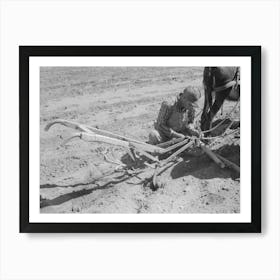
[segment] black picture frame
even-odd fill
[[[261,46],[19,46],[19,98],[20,104],[19,108],[20,124],[20,233],[26,233],[127,233],[218,233],[261,233]],[[252,126],[251,137],[251,223],[31,223],[29,220],[29,148],[29,105],[29,58],[33,56],[246,56],[251,57],[251,93],[252,97],[251,106],[251,122]]]

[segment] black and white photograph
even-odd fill
[[[42,224],[43,229],[52,230],[43,223],[65,228],[65,223],[72,224],[76,231],[175,231],[259,231],[260,187],[256,174],[260,161],[259,136],[260,118],[259,105],[260,89],[258,85],[260,47],[124,47],[36,47],[21,46],[21,109],[22,159],[31,161],[21,169],[29,167],[29,179],[22,171],[21,202],[21,211],[24,223]],[[27,158],[24,139],[28,129],[30,153]],[[25,107],[27,101],[25,95],[29,95],[29,108]],[[258,165],[253,166],[251,160]]]
[[[230,67],[63,67],[40,67],[40,213],[46,213],[220,213],[240,213],[240,91],[242,71],[239,66],[234,65]]]

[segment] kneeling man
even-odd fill
[[[154,129],[149,135],[149,143],[155,145],[160,143],[165,142],[174,138],[180,138],[186,135],[193,136],[191,135],[197,136],[199,135],[198,131],[194,128],[194,120],[196,112],[195,107],[197,107],[196,101],[197,102],[201,96],[200,90],[196,87],[188,86],[183,92],[178,95],[174,103],[169,103],[164,101],[161,105],[157,120],[154,125]]]

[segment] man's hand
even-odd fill
[[[187,129],[190,135],[191,134],[193,136],[199,137],[200,136],[200,132],[195,128],[194,124],[190,124],[187,128]]]

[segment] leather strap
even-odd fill
[[[239,85],[239,81],[233,80],[229,82],[224,85],[223,85],[219,87],[214,88],[213,91],[218,92],[229,88],[234,86],[238,83]]]

